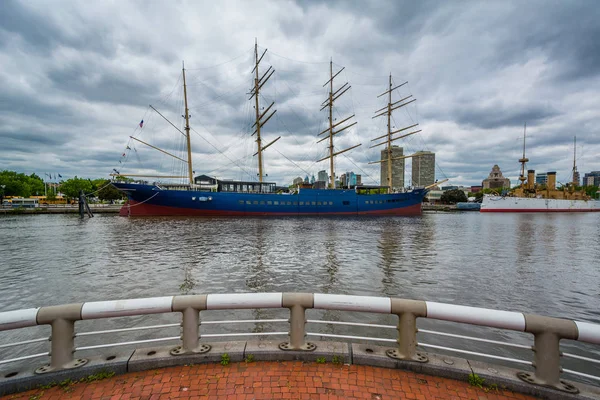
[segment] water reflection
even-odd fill
[[[404,231],[396,228],[398,227],[394,220],[385,220],[381,227],[381,233],[378,242],[378,247],[380,254],[378,265],[383,273],[383,277],[381,281],[382,285],[382,293],[388,295],[395,295],[397,288],[395,280],[395,274],[396,264],[400,262],[403,258],[403,249],[402,244],[404,241],[403,235]],[[399,269],[404,270],[403,265],[398,265]]]
[[[350,252],[358,250],[353,248],[353,243],[338,243],[335,219],[329,219],[325,221],[324,241],[323,243],[325,264],[323,266],[326,273],[325,282],[321,289],[325,293],[329,293],[337,283],[337,276],[339,268],[338,257],[338,251],[346,251]]]
[[[254,253],[253,262],[250,262],[248,274],[246,281],[246,286],[256,292],[264,291],[269,277],[265,267],[264,260],[267,251],[267,247],[265,244],[265,225],[268,220],[256,218],[258,219],[252,219],[253,233],[254,238],[249,238],[253,244],[250,251]]]

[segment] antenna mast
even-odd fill
[[[318,162],[328,159],[330,159],[330,188],[335,189],[334,157],[345,152],[355,148],[362,144],[359,144],[343,150],[334,153],[333,136],[357,124],[357,122],[354,122],[334,132],[333,129],[354,117],[354,114],[335,124],[333,122],[333,105],[335,101],[351,88],[347,82],[336,90],[334,93],[333,88],[333,80],[343,71],[345,67],[341,68],[334,76],[333,71],[333,64],[331,59],[330,64],[330,79],[322,86],[324,87],[329,84],[330,88],[329,92],[328,99],[323,102],[321,110],[328,108],[329,116],[329,127],[320,133],[318,136],[328,132],[330,134],[317,142],[318,143],[329,138],[329,155],[317,161]]]
[[[192,184],[194,183],[193,178],[192,159],[191,148],[190,132],[189,117],[189,112],[187,100],[187,96],[186,83],[184,63],[182,61],[183,84],[184,92],[185,114],[185,118],[186,124],[185,128],[186,134],[188,159],[187,161],[188,165],[189,183]]]
[[[576,136],[574,136],[574,151],[573,170],[573,175],[572,180],[574,188],[579,184],[579,180],[577,176],[576,157]]]
[[[523,190],[525,185],[524,183],[527,179],[525,176],[525,172],[526,164],[529,160],[529,159],[525,157],[525,153],[526,133],[526,122],[524,125],[523,152],[523,156],[519,161],[521,164],[521,173],[519,177],[520,182],[521,180],[521,186]]]
[[[371,148],[386,144],[387,146],[387,158],[381,160],[368,163],[371,164],[387,162],[387,179],[388,193],[391,193],[393,189],[392,184],[393,183],[392,176],[392,160],[399,160],[407,158],[417,157],[420,155],[416,154],[392,158],[392,149],[391,142],[411,135],[422,131],[418,130],[404,134],[400,136],[393,138],[394,134],[416,127],[419,124],[414,124],[410,126],[394,131],[391,130],[391,116],[393,111],[416,101],[416,99],[405,101],[413,97],[411,95],[392,103],[392,92],[408,83],[407,81],[395,87],[392,87],[392,76],[390,72],[389,81],[389,89],[378,96],[378,98],[388,94],[388,104],[384,107],[374,112],[378,114],[371,118],[376,118],[382,116],[387,116],[387,134],[371,140],[372,142],[386,137],[385,141],[369,146]]]
[[[268,81],[275,71],[271,66],[268,69],[259,79],[259,66],[260,62],[268,50],[266,48],[259,59],[258,54],[258,49],[257,40],[255,40],[255,65],[252,72],[255,73],[254,85],[250,92],[251,95],[249,99],[250,101],[255,96],[255,104],[256,122],[252,125],[257,127],[256,128],[252,135],[257,134],[257,152],[253,155],[258,155],[259,182],[263,183],[263,167],[262,152],[271,145],[281,138],[281,136],[264,146],[261,146],[261,127],[274,115],[277,110],[274,110],[264,121],[260,122],[274,104],[274,101],[261,115],[259,108],[259,92],[263,85]]]

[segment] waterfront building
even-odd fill
[[[476,193],[480,192],[483,188],[482,186],[471,186],[470,191],[472,193]]]
[[[303,181],[302,177],[298,177],[293,180],[293,185],[295,186],[299,185],[303,183]]]
[[[439,202],[441,199],[441,197],[444,192],[443,190],[437,190],[433,189],[435,190],[430,190],[427,194],[427,200],[431,203],[439,203]]]
[[[538,173],[536,174],[535,183],[538,185],[546,185],[548,180],[548,174],[546,173]]]
[[[431,185],[435,182],[435,153],[428,151],[418,151],[412,159],[412,185],[416,187],[423,187]]]
[[[359,177],[359,175],[357,175],[353,172],[351,171],[341,175],[340,180],[342,187],[347,187],[352,188],[358,185],[358,181],[357,177]]]
[[[509,188],[510,188],[510,180],[504,177],[498,165],[494,165],[487,179],[484,179],[482,183],[483,189]]]
[[[362,184],[362,176],[359,174],[357,174],[356,177],[356,184],[357,186],[361,186]]]
[[[327,171],[323,170],[318,172],[317,182],[328,182],[328,175]]]
[[[584,174],[584,178],[583,178],[585,187],[586,186],[600,186],[600,171],[592,171],[592,172]]]
[[[397,189],[404,188],[405,159],[393,159],[403,156],[403,148],[395,145],[391,145],[392,171],[392,188]],[[388,149],[381,150],[381,160],[387,160],[380,164],[380,184],[383,186],[388,186],[387,180],[388,176],[388,167],[387,163],[388,153]]]

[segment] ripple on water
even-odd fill
[[[489,215],[474,213],[428,214],[414,218],[211,218],[147,218],[131,219],[105,215],[82,221],[70,215],[0,216],[0,310],[94,300],[204,293],[282,291],[362,294],[411,298],[567,317],[600,323],[600,271],[597,267],[600,251],[597,243],[600,215]],[[331,317],[340,319],[340,313],[330,312]]]

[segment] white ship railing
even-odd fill
[[[592,323],[505,311],[432,302],[383,297],[301,293],[246,293],[173,296],[80,303],[0,312],[0,331],[16,330],[39,325],[50,325],[51,336],[0,344],[0,351],[10,347],[31,345],[50,340],[49,351],[0,360],[0,365],[36,358],[50,357],[49,363],[37,369],[35,373],[40,374],[86,365],[87,359],[74,357],[80,351],[159,342],[178,342],[178,346],[171,350],[172,356],[210,352],[210,345],[203,343],[205,339],[220,338],[275,336],[289,338],[278,346],[281,351],[313,351],[317,345],[306,340],[307,336],[377,342],[388,344],[387,358],[424,363],[428,361],[427,354],[417,352],[418,347],[468,355],[533,367],[533,373],[519,371],[518,375],[523,381],[573,393],[578,391],[574,385],[561,380],[561,372],[600,382],[600,377],[561,367],[561,356],[592,364],[600,364],[600,360],[587,356],[560,352],[560,340],[570,340],[600,345],[600,325]],[[525,345],[472,336],[417,328],[417,318],[423,318],[496,328],[511,331],[525,332],[533,335],[533,345]],[[181,323],[175,323],[81,332],[75,331],[77,321],[163,313],[182,313]],[[443,337],[532,351],[532,360],[509,357],[417,341],[417,334]],[[345,311],[397,315],[398,325],[392,325],[312,319],[305,318],[307,309]],[[219,321],[200,321],[201,312],[216,310],[272,309],[289,308],[289,318],[223,320]],[[75,345],[78,338],[127,332],[155,330],[159,332],[181,326],[181,334],[148,339],[84,346]],[[205,333],[205,328],[211,325],[254,324],[258,323],[286,324],[284,329],[268,332]],[[361,336],[307,331],[307,324],[314,327],[320,325],[356,327],[375,330],[380,333],[375,336]],[[383,332],[396,331],[395,338],[384,337]]]

